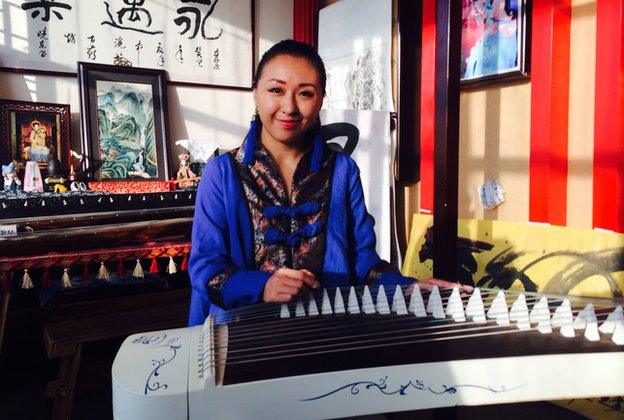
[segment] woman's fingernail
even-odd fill
[[[317,281],[316,280],[313,284],[313,286],[312,286],[314,289],[318,289],[320,287],[320,283]]]

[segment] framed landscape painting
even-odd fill
[[[79,62],[78,71],[82,114],[81,128],[88,166],[87,171],[90,180],[103,181],[152,180],[167,180],[170,174],[168,132],[166,117],[166,75],[164,71],[157,70],[103,65]]]

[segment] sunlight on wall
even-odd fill
[[[6,42],[5,35],[5,25],[4,23],[6,14],[3,8],[0,8],[0,46],[4,46]]]
[[[289,0],[262,0],[262,7],[259,7],[260,2],[256,2],[256,24],[263,26],[261,31],[256,30],[256,46],[257,56],[256,65],[260,58],[264,52],[274,44],[282,40],[292,38],[293,34],[292,24],[293,20],[293,2]]]
[[[34,76],[25,75],[24,78],[25,83],[27,88],[30,93],[30,98],[33,102],[37,102],[38,101],[37,90],[37,78],[38,77]]]
[[[506,86],[492,86],[487,89],[462,92],[460,99],[460,133],[459,196],[458,209],[460,218],[473,218],[491,220],[501,220],[528,221],[530,134],[530,82],[518,85]],[[484,210],[478,201],[477,187],[485,182],[497,178],[507,192],[505,203],[493,210]]]
[[[28,33],[27,16],[19,6],[19,2],[6,2],[5,0],[3,10],[5,10],[8,6],[8,22],[10,22],[10,27],[5,28],[8,37],[10,38],[10,45],[12,49],[22,52],[28,51],[29,46],[28,43]],[[6,45],[3,42],[2,45]]]

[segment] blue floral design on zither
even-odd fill
[[[494,393],[499,393],[511,391],[518,389],[525,385],[520,385],[513,388],[509,388],[502,386],[497,388],[468,384],[455,385],[451,386],[443,385],[439,388],[434,388],[427,386],[420,380],[411,380],[406,383],[399,386],[396,389],[390,388],[387,382],[388,378],[387,376],[376,382],[370,381],[360,381],[347,384],[324,394],[300,400],[301,401],[312,401],[321,399],[337,393],[348,388],[352,396],[360,393],[362,387],[367,390],[371,389],[375,389],[387,396],[396,395],[406,396],[408,390],[412,389],[420,391],[427,391],[433,394],[439,395],[446,394],[454,394],[458,392],[459,388],[475,388]]]
[[[137,344],[148,345],[152,348],[168,348],[171,352],[170,358],[152,359],[152,364],[153,368],[146,380],[144,390],[144,394],[147,395],[149,391],[153,392],[162,389],[167,389],[168,385],[166,384],[162,384],[155,379],[160,375],[159,369],[174,360],[178,351],[182,345],[178,343],[180,336],[168,338],[166,334],[161,334],[159,335],[141,336],[133,340],[132,343]]]

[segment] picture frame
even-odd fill
[[[166,71],[162,70],[116,66],[79,62],[78,71],[81,111],[81,129],[84,151],[87,157],[85,171],[88,181],[140,181],[168,180],[171,173],[169,135],[167,117]]]
[[[482,85],[523,79],[529,77],[530,71],[530,31],[531,25],[530,18],[531,0],[463,0],[462,21],[461,68],[460,74],[462,87],[477,87]]]
[[[16,162],[15,169],[21,173],[24,169],[27,161],[36,161],[45,177],[51,156],[57,159],[61,164],[61,172],[69,168],[70,160],[70,122],[71,116],[70,105],[64,104],[8,100],[0,99],[0,163],[7,164],[12,161]]]

